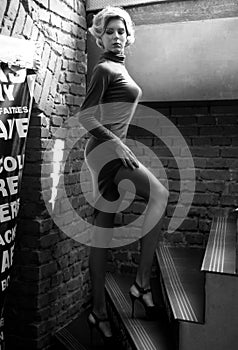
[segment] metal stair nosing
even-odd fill
[[[110,273],[107,273],[106,278],[106,290],[109,297],[114,304],[116,310],[118,315],[123,323],[126,331],[131,340],[132,346],[134,346],[136,350],[158,350],[156,345],[146,331],[141,323],[138,319],[131,319],[131,306],[126,299],[124,295],[114,278]]]
[[[237,258],[236,249],[237,243],[236,220],[231,217],[219,216],[214,218],[212,224],[208,241],[201,270],[206,272],[210,272],[224,274],[228,274],[235,275],[237,270],[236,263]]]
[[[199,320],[193,307],[190,300],[189,296],[186,292],[181,281],[172,257],[168,247],[162,243],[157,249],[156,254],[161,273],[161,277],[163,285],[164,291],[168,300],[169,308],[173,315],[174,320],[183,321],[193,323],[203,323],[203,321]]]
[[[66,347],[67,350],[86,350],[86,348],[80,343],[79,342],[66,328],[63,328],[55,334],[56,339],[62,344]]]

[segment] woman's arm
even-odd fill
[[[109,140],[114,141],[117,143],[121,143],[120,139],[109,130],[101,124],[99,120],[96,117],[102,98],[105,92],[109,85],[111,77],[111,73],[106,68],[99,64],[94,70],[86,96],[84,101],[81,107],[79,112],[75,115],[79,117],[80,122],[86,130],[95,137],[101,140],[105,141]]]

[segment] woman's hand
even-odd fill
[[[119,157],[122,161],[124,166],[127,167],[134,169],[139,167],[139,163],[136,157],[132,151],[131,152],[130,148],[121,142],[116,148],[116,152]]]

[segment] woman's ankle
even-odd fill
[[[106,318],[107,316],[107,312],[106,308],[97,308],[93,307],[92,312],[99,318]]]
[[[137,275],[135,281],[139,287],[145,290],[150,288],[150,279],[138,276]]]

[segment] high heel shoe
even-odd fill
[[[134,318],[135,306],[135,301],[138,300],[143,306],[145,310],[147,318],[150,320],[154,320],[158,318],[160,310],[160,309],[158,306],[154,305],[153,306],[147,305],[146,301],[144,300],[143,296],[149,293],[151,293],[151,288],[149,288],[145,289],[140,286],[139,286],[137,282],[134,282],[133,285],[137,290],[139,294],[140,295],[134,295],[130,289],[129,294],[131,299],[132,305],[132,309],[131,318]]]
[[[109,320],[107,317],[103,318],[99,318],[92,310],[88,317],[87,321],[89,326],[90,332],[90,343],[92,347],[93,340],[92,342],[92,337],[93,329],[96,329],[100,334],[102,338],[104,343],[105,349],[112,349],[112,346],[114,346],[114,340],[112,335],[110,336],[108,336],[105,334],[100,326],[100,323],[107,322],[109,322]]]

